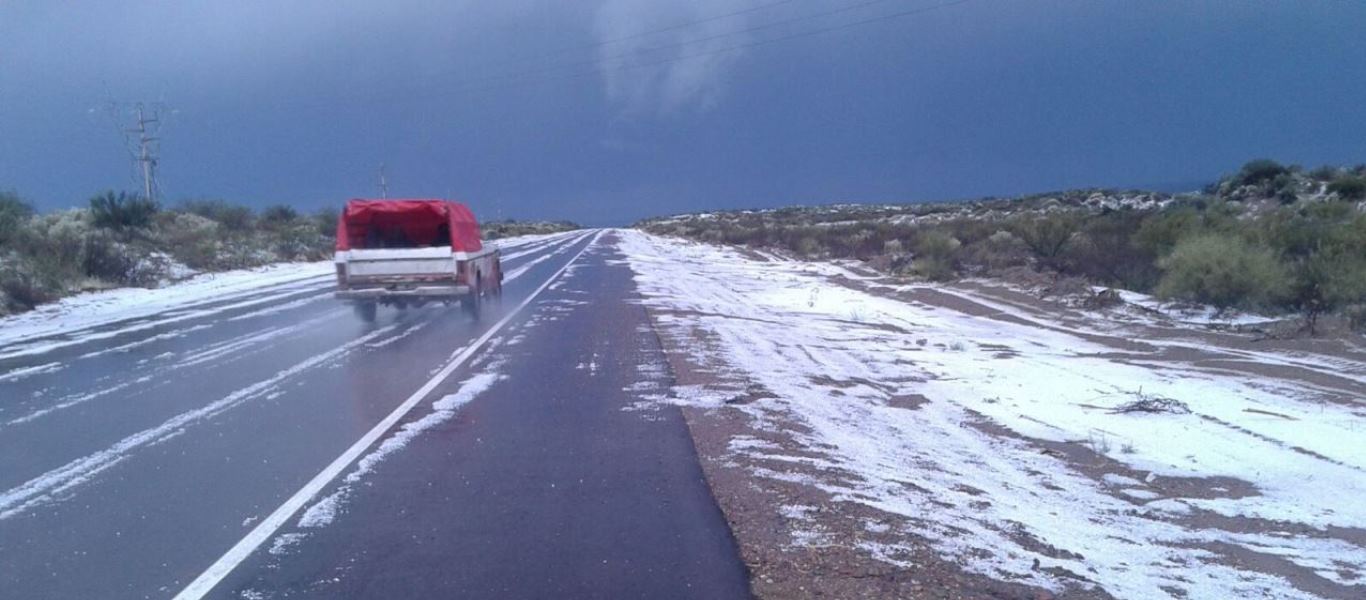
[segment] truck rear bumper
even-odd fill
[[[345,300],[381,300],[393,298],[410,298],[451,299],[469,294],[471,288],[466,285],[444,285],[442,286],[420,286],[400,288],[375,287],[340,289],[335,292],[335,298]]]

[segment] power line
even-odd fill
[[[160,139],[154,136],[147,126],[161,122],[155,113],[149,118],[145,116],[145,106],[140,102],[136,107],[137,121],[137,128],[129,131],[138,134],[139,150],[137,160],[141,166],[144,189],[144,198],[151,201],[155,201],[155,171],[158,160],[151,145]]]
[[[131,170],[129,178],[142,185],[144,198],[155,200],[161,190],[158,174],[160,137],[158,134],[163,123],[163,106],[160,102],[150,104],[139,102],[129,107],[111,99],[105,104],[111,121],[124,138],[125,149],[129,154]],[[120,122],[124,118],[123,107],[127,107],[136,120],[132,128],[127,128]]]

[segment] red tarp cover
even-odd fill
[[[445,229],[449,230],[452,249],[457,252],[476,252],[482,247],[477,220],[466,206],[457,202],[429,199],[375,200],[354,199],[348,202],[339,220],[336,239],[336,250],[343,251],[356,248],[445,246]]]

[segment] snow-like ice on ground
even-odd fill
[[[1366,574],[1366,549],[1328,533],[1328,527],[1366,528],[1366,458],[1361,409],[1313,400],[1321,390],[1284,379],[1273,384],[1153,361],[1143,364],[1108,359],[1114,349],[1055,329],[1018,324],[868,294],[830,282],[819,268],[796,262],[759,262],[723,248],[622,231],[620,244],[664,333],[688,342],[692,360],[739,384],[756,381],[774,396],[740,407],[760,421],[795,419],[811,431],[795,434],[800,442],[852,477],[812,480],[808,475],[756,468],[756,475],[810,482],[843,501],[858,502],[910,518],[912,533],[929,539],[940,553],[977,572],[1057,589],[1072,582],[1046,570],[1053,566],[1084,576],[1123,598],[1169,597],[1178,589],[1195,598],[1262,597],[1313,597],[1281,577],[1222,561],[1210,548],[1223,543],[1287,560],[1334,585],[1354,585]],[[1097,481],[1031,440],[1086,443],[1144,481],[1118,473]],[[1192,414],[1118,414],[1110,409],[1140,393],[1178,398],[1191,406]],[[1219,492],[1217,485],[1183,496],[1162,479],[1215,476],[1250,482],[1250,493]],[[1197,527],[1181,519],[1196,510],[1231,518],[1258,519],[1246,532]],[[1343,364],[1312,356],[1279,356],[1284,361],[1343,373]],[[892,398],[917,394],[929,400],[909,409],[893,405]],[[731,449],[762,457],[774,452],[747,441]],[[692,402],[715,407],[705,390],[691,389]],[[1005,426],[1013,435],[992,434],[983,424]],[[873,544],[864,549],[886,559],[886,547]],[[706,332],[705,342],[691,335],[697,328]]]
[[[205,274],[157,289],[125,288],[82,294],[37,307],[31,311],[0,319],[0,346],[23,339],[94,327],[112,322],[143,317],[175,308],[185,308],[199,304],[231,299],[269,287],[321,279],[333,273],[332,263],[320,261],[307,263],[284,263],[261,268]]]
[[[278,298],[299,293],[313,286],[323,291],[331,282],[335,268],[330,261],[283,263],[258,268],[203,274],[157,289],[125,288],[81,294],[43,305],[24,313],[0,318],[0,358],[35,353],[79,341],[104,338],[131,331],[207,315],[213,312],[270,304],[261,310],[237,317],[247,318],[290,309],[326,297],[325,293],[296,300],[286,304],[274,303]],[[555,234],[541,234],[500,239],[488,243],[506,252],[503,259],[509,259],[567,239],[582,232],[567,232]],[[54,344],[42,343],[15,349],[6,347],[34,338],[86,330],[122,321],[147,317],[168,312],[177,312],[153,323],[139,324],[127,329],[96,332],[77,340],[62,340]],[[212,303],[228,302],[241,300],[209,309],[193,310],[197,307]]]

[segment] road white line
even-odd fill
[[[516,251],[502,256],[502,260],[510,260],[517,259],[523,256],[540,252],[548,248],[568,242],[570,244],[574,243],[583,239],[584,235],[577,235],[581,232],[575,231],[569,235],[543,241],[518,247],[513,247]]]
[[[200,575],[175,596],[175,600],[197,600],[203,598],[223,579],[280,529],[286,522],[410,411],[435,388],[443,382],[551,284],[561,276],[586,250],[594,245],[603,232],[599,230],[586,246],[484,334],[449,362],[446,366],[274,511]]]
[[[527,272],[533,267],[544,261],[559,255],[565,252],[575,244],[594,234],[590,233],[578,237],[572,241],[554,248],[553,251],[547,251],[534,259],[510,271],[505,272],[503,282],[506,283],[516,279]]]

